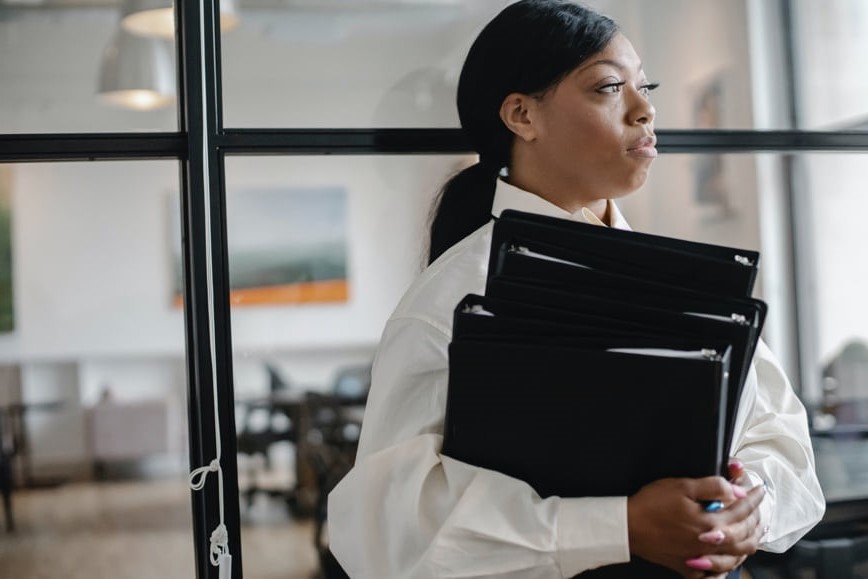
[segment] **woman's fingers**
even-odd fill
[[[742,485],[746,484],[748,481],[743,463],[737,459],[731,458],[728,465],[729,479],[732,483]]]
[[[746,556],[742,555],[737,556],[718,554],[711,554],[686,561],[685,564],[688,569],[692,571],[700,571],[704,573],[708,576],[724,575],[738,567],[746,560]]]
[[[743,557],[755,553],[764,533],[764,529],[760,522],[759,507],[764,495],[764,489],[761,485],[752,489],[744,499],[738,500],[718,515],[709,515],[708,518],[713,521],[713,527],[701,533],[697,537],[700,542],[708,545],[708,550],[701,549],[707,555],[691,560],[686,563],[689,567],[699,569],[694,565],[708,565],[706,558],[710,555],[717,555],[731,557]],[[716,567],[711,567],[707,570],[716,571]]]
[[[731,504],[737,500],[746,496],[746,491],[742,487],[733,484],[722,477],[706,477],[698,479],[691,479],[689,482],[689,490],[694,500],[701,504],[707,504],[715,501],[719,501],[727,505]]]

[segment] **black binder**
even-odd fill
[[[449,391],[442,453],[459,460],[513,476],[529,483],[542,496],[629,496],[651,481],[670,476],[701,477],[719,474],[729,352],[707,348],[661,348],[601,347],[593,344],[562,346],[460,339],[450,345]]]
[[[612,229],[516,211],[504,211],[494,225],[485,296],[468,295],[456,306],[449,356],[449,379],[442,454],[524,480],[542,496],[624,496],[659,478],[725,475],[738,402],[767,312],[766,304],[750,297],[757,274],[758,252]],[[581,577],[674,577],[673,572],[637,559],[627,565],[611,566],[585,573]]]
[[[494,228],[489,264],[496,266],[501,254],[511,247],[522,247],[532,251],[543,248],[555,251],[555,257],[571,258],[579,253],[589,266],[610,267],[615,271],[642,279],[662,281],[698,291],[742,297],[750,296],[756,278],[759,255],[756,251],[713,245],[630,231],[616,229],[512,210],[505,210],[497,220]]]
[[[635,304],[711,318],[726,322],[717,326],[720,330],[711,335],[721,335],[732,340],[733,351],[731,387],[728,395],[727,424],[724,443],[728,447],[732,439],[736,409],[767,314],[767,305],[760,300],[747,297],[733,297],[703,293],[677,286],[635,278],[591,268],[565,260],[554,259],[546,254],[523,251],[511,246],[500,252],[494,271],[489,271],[488,296],[500,295],[501,283],[523,284],[569,293],[568,301],[572,304],[585,296],[604,299],[611,302]]]

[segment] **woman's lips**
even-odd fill
[[[646,158],[657,158],[656,139],[652,137],[647,137],[640,140],[627,150],[628,155]]]

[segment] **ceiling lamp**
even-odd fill
[[[167,38],[172,38],[175,33],[175,14],[172,0],[125,0],[122,7],[122,17],[121,24],[124,29],[132,33],[143,36],[153,36]],[[220,25],[222,33],[231,30],[237,26],[239,21],[235,0],[220,0]]]
[[[164,39],[139,37],[121,30],[114,37],[103,53],[99,78],[99,99],[113,105],[143,111],[165,107],[175,100],[176,77],[172,44]]]

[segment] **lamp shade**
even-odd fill
[[[122,7],[122,17],[121,24],[124,29],[131,33],[143,36],[153,36],[167,38],[172,38],[175,33],[175,18],[172,0],[124,0]],[[220,0],[220,17],[221,31],[226,32],[236,27],[239,22],[235,0]]]
[[[171,42],[164,39],[139,37],[120,30],[105,49],[101,63],[99,79],[99,96],[102,101],[114,105],[139,110],[153,110],[171,104],[175,98],[176,77],[174,65],[174,56]]]

